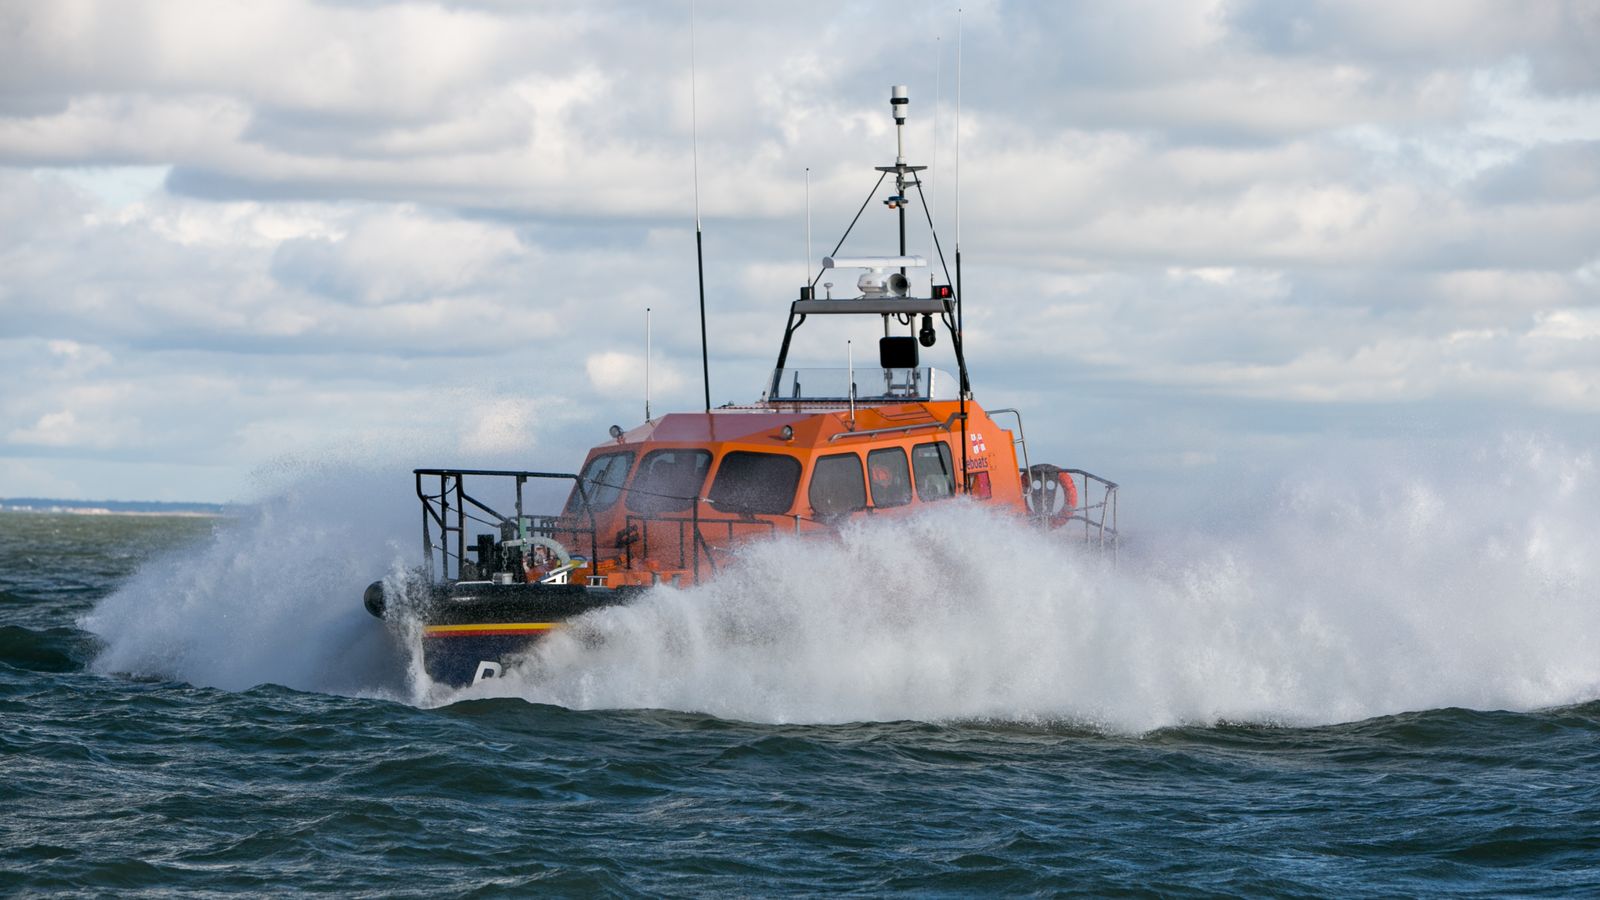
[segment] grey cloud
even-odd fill
[[[1476,181],[1474,194],[1484,202],[1494,204],[1557,203],[1562,204],[1591,201],[1600,194],[1600,141],[1573,141],[1530,148],[1513,161],[1485,172]]]
[[[1372,0],[1283,4],[1264,0],[1240,0],[1229,5],[1228,22],[1245,43],[1276,55],[1306,57],[1334,62],[1366,62],[1380,64],[1385,70],[1403,72],[1455,66],[1491,66],[1512,57],[1525,59],[1532,65],[1537,83],[1546,89],[1559,92],[1590,92],[1600,86],[1600,68],[1593,49],[1600,44],[1600,4],[1592,0],[1544,0],[1532,3],[1503,3],[1492,0],[1429,0],[1400,4]]]

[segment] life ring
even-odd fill
[[[1035,464],[1025,472],[1024,495],[1029,510],[1036,516],[1047,520],[1051,527],[1059,527],[1072,519],[1076,512],[1079,499],[1076,483],[1072,475],[1059,467],[1048,464]]]
[[[525,547],[529,548],[524,557],[525,578],[527,583],[537,583],[551,571],[568,565],[571,561],[571,555],[562,544],[550,538],[537,535],[531,535],[525,539]],[[539,553],[540,548],[546,552]]]

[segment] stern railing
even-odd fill
[[[1119,538],[1117,514],[1117,499],[1119,484],[1081,469],[1063,469],[1062,471],[1083,481],[1079,494],[1080,504],[1074,508],[1068,521],[1082,521],[1086,542],[1097,543],[1102,550],[1109,549],[1114,561],[1117,553]],[[1091,502],[1091,486],[1098,486],[1101,490],[1099,502]]]

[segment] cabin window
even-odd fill
[[[967,492],[978,499],[987,499],[991,497],[990,474],[984,471],[969,474],[967,478]]]
[[[816,516],[824,517],[842,514],[866,508],[867,503],[861,458],[853,453],[821,457],[815,463],[808,493],[809,500]]]
[[[580,476],[582,490],[575,489],[569,499],[565,510],[568,515],[584,511],[584,500],[587,496],[589,510],[597,512],[608,509],[614,505],[620,494],[634,459],[634,453],[629,451],[599,455],[589,461]]]
[[[711,453],[703,449],[654,450],[643,457],[633,481],[629,486],[626,506],[629,511],[640,513],[677,513],[690,511],[704,483],[711,461]]]
[[[887,508],[905,505],[912,501],[912,489],[906,454],[902,448],[891,447],[870,451],[867,458],[867,466],[874,505],[879,508]]]
[[[803,468],[799,460],[787,455],[741,451],[733,451],[724,456],[707,497],[716,509],[727,512],[762,514],[782,514],[788,512],[793,503]]]
[[[941,441],[915,445],[912,451],[912,465],[918,498],[925,502],[946,499],[954,496],[955,482],[950,451],[946,443]]]

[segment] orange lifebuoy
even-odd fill
[[[1077,486],[1071,473],[1051,464],[1037,464],[1030,467],[1025,474],[1024,492],[1029,509],[1038,517],[1047,520],[1051,527],[1058,527],[1071,520],[1076,512],[1079,500]]]
[[[1063,471],[1058,474],[1058,479],[1063,491],[1064,502],[1060,519],[1056,524],[1061,524],[1075,514],[1078,503],[1078,494],[1075,481],[1071,474]]]

